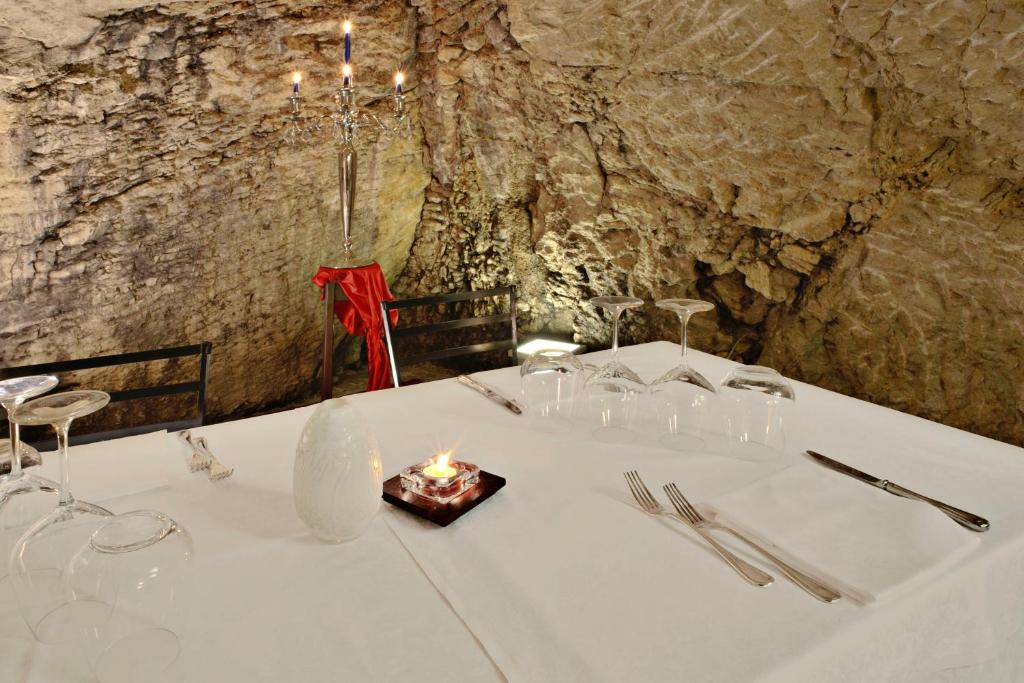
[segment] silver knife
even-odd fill
[[[476,391],[503,406],[515,414],[522,415],[522,409],[516,402],[502,395],[493,389],[466,375],[461,375],[456,378],[458,382]]]
[[[935,507],[962,526],[976,532],[983,532],[988,530],[990,526],[988,521],[984,518],[915,492],[890,481],[878,478],[850,466],[827,457],[814,451],[808,450],[804,453],[823,466],[874,486],[894,495],[927,503]]]

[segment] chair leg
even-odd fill
[[[328,282],[325,287],[324,308],[324,318],[323,349],[320,396],[322,401],[332,398],[333,390],[334,317],[335,292],[337,285],[333,282]]]

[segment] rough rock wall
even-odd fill
[[[365,98],[384,94],[396,65],[413,57],[416,15],[404,2],[212,1],[157,3],[145,0],[89,0],[85,2],[0,1],[0,273],[0,366],[122,352],[208,340],[214,343],[210,397],[213,416],[237,415],[311,391],[318,365],[321,309],[311,275],[339,252],[341,239],[335,157],[330,143],[291,148],[283,143],[284,105],[293,69],[303,70],[306,104],[326,102],[337,83],[341,17],[349,14],[357,26],[355,68]],[[355,237],[365,247],[372,234],[386,273],[393,277],[402,269],[420,214],[428,175],[422,164],[421,139],[362,145]],[[374,106],[384,115],[386,100]]]
[[[523,0],[294,1],[0,0],[0,271],[0,365],[130,350],[209,339],[215,343],[212,412],[237,415],[309,390],[317,364],[320,310],[308,276],[335,253],[340,228],[331,146],[284,147],[281,107],[291,69],[304,70],[307,102],[324,101],[337,70],[339,17],[349,13],[357,23],[357,82],[384,86],[397,63],[415,58],[413,100],[422,139],[363,145],[356,230],[404,294],[517,281],[524,329],[569,333],[588,343],[607,343],[607,324],[584,302],[598,293],[629,293],[644,297],[699,296],[718,303],[717,315],[693,320],[695,347],[776,366],[792,376],[1009,441],[1024,442],[1024,299],[1023,105],[1024,14],[1017,2],[932,0],[651,0],[639,3]],[[675,320],[650,306],[626,317],[631,341],[677,337]]]
[[[412,0],[417,9],[421,116],[432,175],[421,222],[399,289],[408,292],[519,282],[524,328],[569,333],[586,342],[607,343],[607,324],[584,302],[593,294],[624,293],[642,297],[697,296],[716,302],[717,316],[693,320],[695,347],[775,366],[791,376],[1001,439],[1024,443],[1024,140],[1024,16],[1020,3],[998,0],[967,2],[920,0],[664,0],[589,2],[581,0]],[[626,317],[627,334],[635,341],[678,337],[674,320],[650,306]]]

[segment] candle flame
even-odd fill
[[[343,33],[347,34],[351,33],[352,28],[352,24],[349,20],[345,20],[343,23]]]
[[[292,80],[293,84],[297,84],[301,82],[302,78],[301,73],[295,71],[292,75]]]
[[[405,76],[403,72],[400,71],[395,74],[394,80],[397,85],[403,85],[405,80]]]
[[[457,473],[457,469],[449,463],[453,453],[449,450],[438,454],[430,465],[424,468],[423,473],[430,477],[447,478],[454,477]]]
[[[352,67],[348,64],[344,64],[342,67],[342,75],[345,77],[352,77]]]

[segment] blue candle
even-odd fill
[[[402,95],[403,89],[404,78],[404,74],[400,71],[396,73],[394,80],[395,80],[395,95]]]
[[[349,65],[351,57],[351,22],[347,20],[343,23],[344,39],[344,63]]]
[[[346,64],[342,66],[343,84],[342,82],[343,87],[350,87],[352,79],[352,70],[350,64]]]
[[[293,95],[298,95],[300,86],[301,79],[301,75],[299,72],[295,72],[292,77],[293,91]]]

